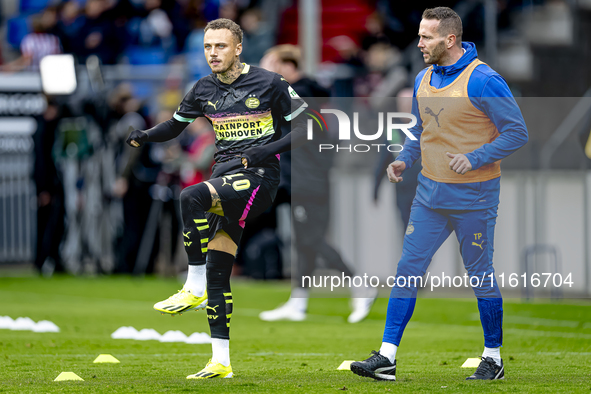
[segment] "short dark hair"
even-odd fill
[[[298,70],[301,57],[301,51],[299,47],[289,44],[283,44],[271,48],[265,52],[265,55],[269,54],[273,54],[277,56],[279,60],[283,63],[292,63]]]
[[[216,30],[225,29],[229,30],[234,36],[237,39],[238,43],[242,43],[243,39],[243,33],[241,28],[238,24],[233,21],[229,19],[223,18],[219,18],[209,22],[204,29],[204,33],[211,29],[212,30]]]
[[[422,17],[423,19],[440,21],[438,32],[441,35],[453,34],[456,36],[457,44],[461,46],[461,40],[463,31],[461,19],[457,13],[448,7],[437,7],[435,8],[427,9],[423,12]]]

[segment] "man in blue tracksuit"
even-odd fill
[[[421,155],[423,164],[397,271],[397,281],[401,286],[392,288],[381,349],[365,361],[352,363],[351,370],[356,374],[382,380],[395,380],[396,361],[395,356],[405,328],[413,312],[416,301],[417,287],[411,278],[424,276],[434,254],[451,233],[455,231],[468,275],[479,279],[478,284],[471,282],[478,304],[485,342],[481,363],[474,374],[466,379],[494,380],[504,378],[504,368],[500,353],[502,342],[502,299],[495,277],[492,263],[495,226],[500,189],[500,160],[523,146],[528,140],[527,130],[521,113],[504,79],[487,65],[478,60],[474,43],[461,42],[462,28],[461,18],[447,6],[424,10],[419,30],[419,48],[423,54],[424,61],[431,66],[419,73],[415,81],[412,113],[417,119],[417,125],[411,131],[417,140],[407,139],[402,152],[387,170],[390,181],[396,183],[403,180],[402,175]]]

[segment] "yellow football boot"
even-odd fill
[[[187,311],[205,309],[207,302],[207,292],[205,291],[203,297],[195,297],[190,291],[182,289],[167,299],[154,304],[154,309],[164,314],[164,313],[172,315],[178,314]]]
[[[200,379],[223,378],[232,378],[233,376],[231,365],[227,366],[227,367],[219,363],[213,363],[210,359],[206,367],[196,374],[188,375],[186,379]]]

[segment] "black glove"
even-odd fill
[[[148,134],[140,130],[133,130],[130,134],[126,141],[127,144],[133,147],[137,148],[142,146],[148,139]]]
[[[270,154],[268,146],[258,146],[249,148],[244,151],[241,155],[242,158],[247,160],[245,165],[243,159],[243,163],[246,169],[250,165],[250,167],[254,167],[262,163]]]

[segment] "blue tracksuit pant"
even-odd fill
[[[480,280],[484,274],[485,281],[473,289],[478,301],[481,322],[484,333],[486,347],[498,347],[502,345],[502,299],[494,274],[491,287],[490,273],[494,273],[493,262],[494,229],[497,215],[497,207],[480,210],[462,210],[432,209],[415,200],[411,212],[409,225],[404,239],[402,256],[398,265],[397,277],[421,276],[425,274],[434,254],[453,231],[456,233],[465,267],[470,277],[477,276]],[[389,301],[383,341],[399,345],[404,330],[413,313],[416,301],[417,289],[414,281],[406,280],[406,287],[393,287]],[[403,285],[405,281],[397,281]]]

